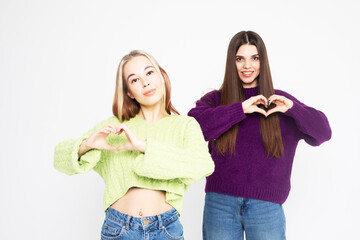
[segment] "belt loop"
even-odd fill
[[[130,228],[130,224],[131,216],[129,215],[127,216],[126,225],[126,230],[129,230]]]
[[[156,216],[158,217],[159,225],[159,229],[162,229],[163,227],[163,225],[161,215]]]

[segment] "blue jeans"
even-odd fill
[[[286,240],[285,231],[286,226],[284,213],[282,205],[275,203],[253,199],[244,198],[212,192],[206,193],[203,220],[203,240],[243,240],[245,231],[246,240]]]
[[[162,214],[154,216],[138,218],[127,215],[120,212],[110,207],[106,210],[106,217],[102,228],[101,235],[101,240],[116,240],[120,239],[131,240],[150,240],[154,239],[159,240],[180,240],[184,239],[182,226],[179,220],[178,213],[175,209],[170,210]]]

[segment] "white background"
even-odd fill
[[[275,88],[287,91],[306,104],[321,110],[328,116],[333,132],[332,139],[319,147],[311,147],[302,141],[298,147],[293,168],[291,194],[284,205],[287,221],[287,239],[357,239],[360,212],[359,161],[359,77],[357,73],[359,68],[360,38],[358,23],[359,2],[350,0],[334,1],[252,1],[96,1],[75,0],[53,1],[45,0],[20,1],[0,0],[0,148],[0,239],[99,239],[100,231],[104,216],[102,207],[103,181],[95,172],[69,177],[53,169],[53,154],[55,145],[61,141],[77,137],[100,121],[112,115],[111,109],[114,91],[116,70],[121,57],[133,49],[145,50],[152,54],[169,74],[173,89],[173,104],[184,115],[194,106],[194,102],[209,90],[219,88],[223,79],[227,47],[231,37],[241,30],[253,30],[261,35],[266,44]],[[201,240],[202,211],[204,202],[204,179],[190,188],[186,195],[182,220],[186,240]]]

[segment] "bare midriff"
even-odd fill
[[[118,211],[131,216],[138,217],[144,217],[158,215],[163,213],[172,209],[172,206],[166,202],[166,194],[164,191],[139,188],[134,187],[129,189],[126,194],[110,206]]]

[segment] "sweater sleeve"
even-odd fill
[[[191,118],[186,127],[182,142],[182,147],[172,145],[168,143],[159,141],[153,138],[147,139],[147,147],[145,153],[140,155],[135,159],[132,167],[134,172],[139,175],[150,178],[166,180],[173,179],[179,179],[187,185],[190,185],[204,177],[210,175],[214,170],[214,163],[208,151],[207,145],[205,141],[199,125],[195,119]]]
[[[84,134],[79,138],[75,139],[70,139],[66,141],[61,142],[55,147],[54,160],[54,167],[58,170],[69,175],[77,174],[82,173],[86,173],[93,169],[100,160],[101,158],[101,150],[97,149],[92,149],[85,153],[79,158],[78,153],[81,143],[90,136],[97,130],[102,128],[110,121],[106,120],[94,126],[95,127]]]
[[[293,118],[301,134],[301,138],[305,140],[309,144],[313,146],[317,146],[324,142],[329,140],[331,138],[332,132],[327,118],[324,113],[320,111],[306,105],[301,102],[294,97],[287,93],[282,91],[278,91],[277,95],[278,94],[282,95],[292,100],[293,104],[292,108],[285,112],[285,116],[286,115]]]
[[[240,122],[246,118],[245,114],[242,107],[242,102],[238,102],[228,105],[219,105],[220,99],[220,93],[217,91],[212,91],[207,94],[200,100],[196,101],[196,106],[189,111],[188,115],[193,117],[197,120],[200,125],[204,135],[206,142],[217,138],[232,127],[236,123]]]

